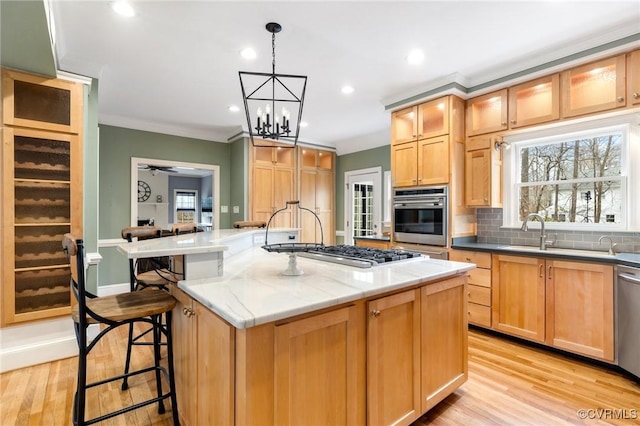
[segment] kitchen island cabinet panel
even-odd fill
[[[351,306],[276,326],[275,335],[275,424],[282,425],[308,424],[343,425],[357,424],[358,417],[358,372],[356,368],[358,357],[358,322],[356,306]]]
[[[427,286],[421,288],[421,370],[422,402],[421,411],[426,412],[449,395],[467,380],[468,374],[467,352],[468,348],[467,335],[467,292],[464,278],[458,277]]]
[[[415,289],[372,301],[368,305],[369,320],[367,337],[368,395],[368,417],[370,425],[408,425],[420,415],[420,314],[419,295]]]

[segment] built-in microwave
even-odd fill
[[[448,186],[425,186],[423,187],[398,188],[394,189],[393,219],[393,242],[422,244],[437,246],[447,246],[448,196]]]

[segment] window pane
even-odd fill
[[[621,224],[622,198],[621,179],[582,183],[570,183],[524,186],[520,188],[519,218],[522,222],[528,213],[537,213],[544,217],[545,222],[592,223],[604,224],[609,223]]]
[[[622,135],[619,131],[604,135],[526,147],[522,148],[520,152],[520,182],[538,182],[620,176],[621,168],[621,157]]]

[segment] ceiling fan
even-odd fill
[[[168,166],[145,165],[144,166],[140,165],[142,166],[138,168],[142,170],[147,170],[151,172],[152,175],[156,175],[154,174],[160,172],[171,173],[178,173],[178,171]]]

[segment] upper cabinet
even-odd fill
[[[507,121],[507,115],[508,89],[504,89],[490,93],[468,100],[466,110],[466,128],[467,136],[471,136],[488,133],[496,132],[506,130],[508,126]]]
[[[82,236],[82,138],[81,134],[82,84],[74,83],[3,70],[2,187],[2,233],[3,243],[1,256],[3,260],[2,281],[2,325],[66,315],[69,315],[71,302],[69,287],[70,262],[62,251],[60,243],[64,234],[70,232]]]
[[[44,77],[3,69],[2,74],[3,104],[3,121],[5,125],[35,128],[46,130],[76,134],[80,133],[82,125],[82,85],[74,82]]]
[[[301,206],[313,211],[318,218],[309,212],[304,210],[299,211],[298,225],[301,229],[300,242],[333,244],[335,235],[334,214],[335,183],[334,172],[335,156],[334,152],[304,147],[299,147],[299,173],[298,177],[299,187],[298,199]]]
[[[444,97],[397,111],[392,114],[392,144],[399,144],[442,135],[449,133],[449,97]]]
[[[509,88],[509,104],[508,111],[510,128],[516,128],[558,120],[560,116],[560,104],[559,73],[548,76],[524,83]]]
[[[627,70],[628,92],[627,99],[630,106],[640,105],[640,49],[629,54],[627,58]]]
[[[562,117],[571,117],[619,108],[626,106],[625,93],[626,72],[625,61],[625,54],[595,62],[567,70],[561,73],[562,99]]]

